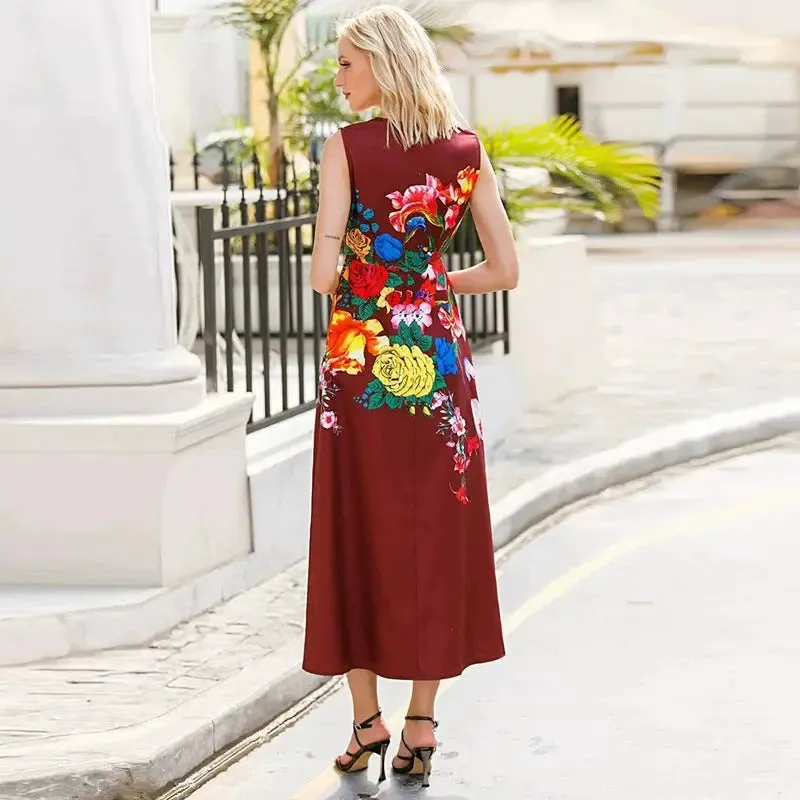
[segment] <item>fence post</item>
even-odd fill
[[[198,208],[198,249],[201,266],[203,282],[204,314],[204,329],[203,333],[205,353],[206,371],[206,387],[208,392],[217,392],[218,388],[216,292],[215,256],[214,249],[214,213],[212,208]]]

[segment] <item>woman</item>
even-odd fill
[[[414,681],[408,712],[392,767],[396,773],[421,774],[427,787],[431,756],[436,749],[434,703],[440,680],[460,674],[469,665],[500,659],[504,651],[495,575],[481,423],[472,358],[454,295],[486,293],[515,287],[518,274],[516,250],[493,171],[479,138],[461,128],[431,41],[418,23],[398,7],[378,6],[347,23],[339,41],[337,83],[354,112],[379,107],[381,117],[349,126],[327,139],[321,160],[319,212],[311,268],[313,289],[334,298],[320,378],[315,447],[304,670],[321,675],[347,674],[355,719],[350,746],[335,762],[343,773],[365,769],[372,753],[381,755],[381,781],[390,734],[380,715],[376,676]],[[441,256],[470,206],[487,258],[472,268],[448,274]],[[341,248],[345,257],[341,275],[337,270]]]

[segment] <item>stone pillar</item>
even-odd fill
[[[248,550],[244,429],[250,398],[206,397],[199,359],[178,346],[169,200],[168,155],[156,116],[150,52],[149,7],[146,0],[4,0],[0,7],[0,147],[4,163],[0,267],[0,486],[0,583],[159,585],[180,582]],[[212,525],[230,525],[233,529],[214,531]]]
[[[168,185],[168,154],[157,125],[150,61],[148,5],[143,0],[8,0],[0,7],[0,69],[6,77],[0,84],[0,149],[5,161],[2,260],[0,275],[0,416],[109,412],[134,413],[192,407],[203,399],[199,360],[177,346]],[[89,388],[102,389],[102,403],[95,395]]]

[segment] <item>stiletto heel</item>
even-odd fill
[[[358,737],[358,731],[372,728],[372,723],[381,717],[381,709],[375,715],[360,723],[353,722],[353,731],[360,750],[354,753],[346,751],[344,755],[351,759],[345,764],[341,763],[341,756],[336,758],[334,763],[336,768],[342,773],[359,772],[365,770],[368,766],[370,757],[374,754],[379,755],[381,759],[381,771],[379,782],[386,780],[385,769],[385,759],[390,743],[390,738],[363,745]]]
[[[431,759],[435,748],[420,748],[415,752],[417,752],[422,763],[422,769],[423,779],[422,786],[425,788],[430,786],[429,779],[431,768]]]
[[[431,760],[436,748],[431,746],[411,748],[405,740],[404,729],[401,733],[401,740],[406,749],[410,752],[411,756],[396,755],[397,759],[408,763],[401,767],[392,766],[393,772],[397,774],[414,775],[422,775],[423,779],[422,786],[427,789],[430,785],[429,780],[431,769]],[[431,717],[419,716],[407,716],[405,720],[414,721],[424,721],[432,723],[434,731],[438,728],[438,722]]]
[[[379,778],[379,783],[386,780],[385,764],[385,760],[389,747],[389,742],[387,741],[382,743],[380,752],[381,764],[381,770]]]

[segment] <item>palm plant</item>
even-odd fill
[[[268,143],[270,180],[275,184],[280,180],[282,167],[281,148],[282,134],[280,110],[281,99],[304,65],[318,52],[327,45],[327,41],[301,52],[289,67],[285,68],[281,61],[286,41],[295,20],[314,0],[228,0],[217,6],[217,20],[235,29],[257,45],[261,57],[262,75],[266,91],[266,101],[269,124]]]
[[[334,87],[334,79],[338,66],[336,59],[327,58],[313,70],[306,72],[292,83],[285,92],[282,105],[286,112],[287,120],[284,133],[284,140],[292,151],[309,152],[310,140],[315,134],[314,127],[319,124],[338,127],[342,125],[359,121],[359,115],[345,109],[340,92]]]
[[[564,114],[537,126],[519,126],[491,129],[483,128],[479,131],[489,157],[502,180],[516,167],[537,167],[546,171],[553,179],[552,185],[510,189],[505,195],[510,215],[520,222],[530,210],[545,208],[559,208],[597,217],[609,223],[618,223],[622,218],[626,207],[632,203],[638,206],[647,218],[656,218],[660,209],[660,168],[653,160],[631,148],[618,144],[602,143],[583,132],[577,120]]]

